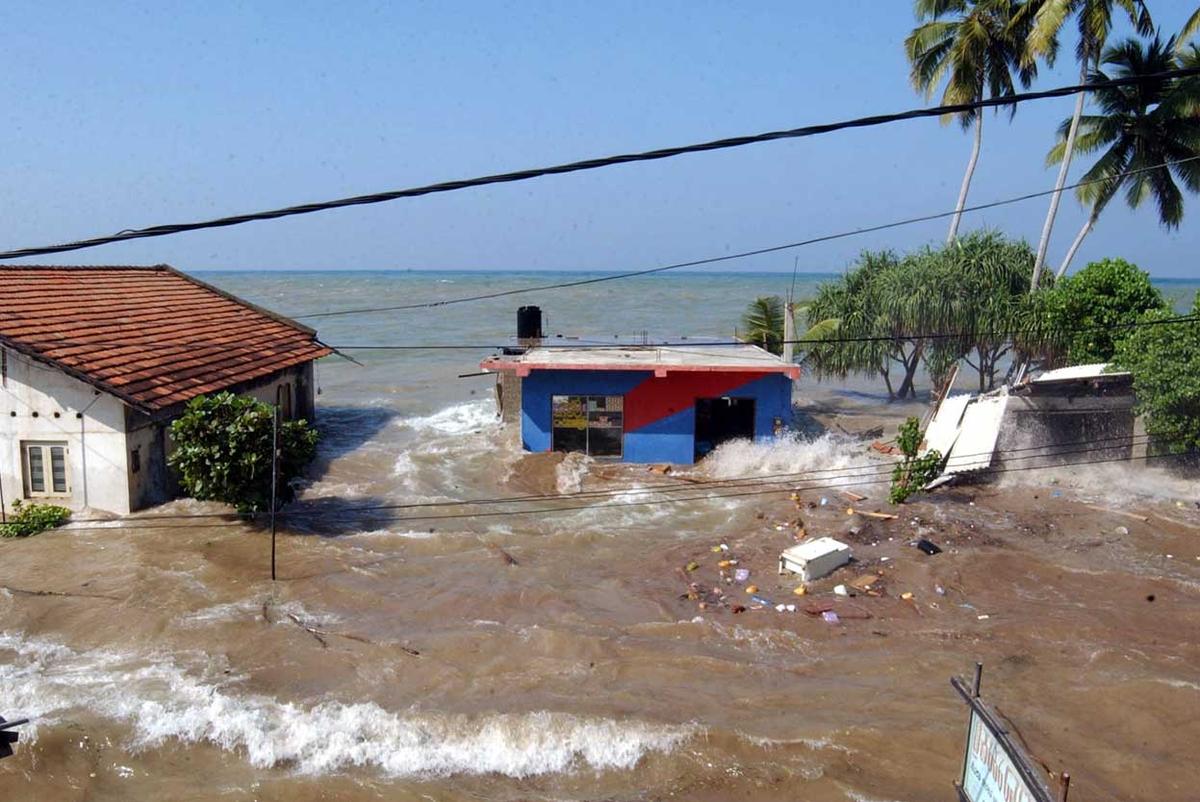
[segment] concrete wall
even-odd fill
[[[313,364],[312,362],[274,373],[259,380],[233,386],[227,389],[237,394],[249,396],[272,405],[276,403],[277,386],[290,385],[292,389],[293,407],[292,419],[302,418],[311,422],[315,420],[315,390]]]
[[[169,500],[181,494],[178,478],[168,465],[168,458],[174,448],[169,429],[176,414],[153,419],[131,412],[128,418],[129,451],[140,448],[141,470],[136,474],[131,471],[129,477],[129,492],[132,509],[139,509]],[[248,396],[272,405],[277,401],[277,387],[290,385],[292,394],[292,419],[304,419],[312,422],[315,417],[315,388],[313,363],[308,363],[275,373],[256,381],[232,386],[228,389],[236,394]]]
[[[127,485],[128,459],[126,450],[124,405],[114,397],[100,393],[92,387],[57,370],[7,349],[7,375],[0,383],[0,484],[7,509],[12,510],[12,500],[26,498],[20,449],[22,442],[38,441],[66,443],[70,495],[36,499],[79,510],[86,507],[122,514],[130,512],[130,498]]]
[[[11,510],[13,500],[27,498],[20,448],[23,442],[66,443],[70,493],[63,496],[45,496],[35,499],[79,510],[90,508],[122,515],[178,496],[178,481],[166,465],[171,446],[168,428],[173,416],[168,414],[153,418],[129,409],[123,402],[59,371],[7,349],[7,371],[0,385],[0,484],[6,509]],[[231,391],[274,404],[278,385],[292,386],[293,417],[312,421],[315,415],[315,388],[312,362],[270,375],[261,380],[231,387]]]
[[[786,426],[791,422],[792,381],[782,374],[723,372],[676,372],[656,379],[651,371],[574,371],[536,370],[523,380],[521,393],[522,409],[521,421],[522,443],[529,451],[548,451],[551,447],[551,396],[556,395],[620,395],[624,397],[625,434],[622,460],[628,462],[666,462],[686,464],[693,462],[695,445],[695,402],[697,398],[728,396],[755,399],[755,439],[768,439],[773,436],[775,419],[780,418]]]

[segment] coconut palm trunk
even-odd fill
[[[1064,155],[1057,178],[1055,188],[1041,234],[1031,281],[1031,292],[1036,291],[1045,262],[1051,235],[1062,193],[1068,175],[1077,134],[1085,103],[1085,93],[1081,92],[1077,96],[1071,124],[1067,136]],[[1080,84],[1086,83],[1088,75],[1088,61],[1084,59],[1081,63]],[[1063,265],[1068,264],[1082,238],[1081,233]]]
[[[1081,228],[1071,245],[1064,259],[1055,275],[1056,280],[1062,278],[1066,272],[1077,251],[1085,237],[1091,232],[1095,225],[1099,215],[1100,209],[1094,206],[1087,220]]]
[[[975,116],[975,129],[972,149],[959,194],[955,213],[952,218],[946,242],[951,245],[956,239],[961,220],[968,196],[971,183],[981,150],[982,136],[983,113],[980,109]]]

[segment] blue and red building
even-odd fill
[[[741,438],[761,440],[771,438],[791,424],[793,383],[799,376],[799,367],[753,345],[710,347],[668,346],[574,347],[568,348],[536,346],[518,354],[491,357],[480,364],[482,370],[501,374],[500,398],[507,420],[519,418],[523,447],[530,451],[580,451],[595,457],[643,463],[692,463],[726,440]]]

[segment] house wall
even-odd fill
[[[13,500],[26,498],[20,448],[23,441],[66,442],[70,496],[39,499],[77,510],[87,507],[122,514],[131,511],[127,484],[128,467],[124,430],[125,420],[124,405],[117,399],[63,373],[5,348],[7,373],[0,381],[0,483],[6,508],[11,511]]]
[[[277,388],[282,385],[292,385],[293,407],[292,419],[304,419],[312,423],[315,418],[315,391],[313,362],[304,364],[271,374],[259,380],[232,386],[226,389],[239,395],[246,395],[272,405],[276,404]]]
[[[123,514],[172,499],[179,494],[178,481],[168,467],[167,458],[172,448],[168,426],[180,409],[154,418],[128,408],[123,402],[59,371],[6,348],[6,371],[0,383],[0,485],[6,510],[12,511],[12,501],[26,497],[20,444],[34,440],[67,444],[71,494],[37,499],[77,510],[87,508]],[[315,418],[315,390],[313,367],[310,363],[275,373],[259,381],[232,386],[229,390],[274,404],[278,385],[290,384],[293,389],[293,418]]]
[[[614,371],[536,370],[523,379],[521,393],[521,421],[523,446],[529,451],[548,451],[551,447],[551,396],[556,395],[620,395],[624,397],[624,462],[693,463],[695,443],[695,403],[697,399],[726,396],[755,399],[755,439],[767,439],[773,436],[776,417],[786,425],[791,423],[792,381],[784,375],[775,373],[728,371],[717,372],[679,371],[657,379],[651,371]]]
[[[135,474],[131,468],[128,478],[131,509],[137,510],[175,498],[181,493],[178,478],[168,465],[168,459],[174,447],[170,434],[170,424],[182,410],[157,418],[151,418],[131,410],[127,416],[128,446],[130,452],[140,448],[140,470]],[[315,417],[315,388],[313,363],[309,363],[274,373],[257,381],[230,386],[226,389],[236,394],[248,396],[272,405],[276,402],[278,386],[292,386],[293,407],[292,419],[304,419],[312,422]]]

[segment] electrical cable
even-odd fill
[[[829,345],[843,343],[858,343],[945,339],[1004,338],[1029,332],[1014,330],[991,330],[985,331],[943,332],[842,337],[801,338],[782,340],[783,343],[803,345]],[[184,352],[210,350],[237,352],[239,348],[260,352],[259,347],[197,342],[176,343],[83,341],[61,340],[22,341],[27,347],[41,350],[72,347],[124,347]],[[754,345],[740,340],[686,340],[620,344],[600,343],[583,345],[573,342],[538,344],[537,348],[552,350],[602,351],[609,350],[644,350],[658,348],[682,349],[687,348],[732,347]],[[413,351],[469,350],[473,351],[492,350],[513,347],[513,343],[479,343],[383,344],[339,344],[327,346],[336,350]],[[1055,330],[1057,334],[1072,334],[1200,322],[1200,313],[1190,313],[1166,318],[1115,323],[1104,326],[1076,327]],[[762,357],[764,364],[777,364],[774,358]],[[0,332],[0,342],[6,337]]]
[[[833,484],[823,484],[795,486],[791,483],[786,487],[767,490],[756,490],[724,494],[714,494],[677,498],[622,502],[605,505],[588,504],[575,506],[552,507],[512,511],[507,510],[439,515],[411,516],[395,518],[388,521],[389,526],[409,522],[550,514],[591,509],[595,510],[717,500],[809,491],[875,485],[891,482],[890,476]],[[1121,457],[1067,462],[1042,465],[990,469],[987,475],[1111,463],[1181,458],[1189,455],[1181,453],[1171,454],[1155,454],[1133,457]],[[169,524],[165,525],[118,527],[66,527],[68,531],[76,532],[93,530],[182,529],[194,527],[187,525]],[[244,522],[208,524],[213,527],[227,527],[242,526]],[[1085,449],[1082,453],[1109,449]]]
[[[575,501],[583,498],[600,500],[636,493],[663,493],[692,490],[701,485],[721,489],[783,485],[792,487],[799,482],[885,477],[888,482],[896,465],[873,462],[833,469],[820,469],[791,473],[695,481],[682,485],[659,485],[598,490],[567,494],[539,494],[509,497],[359,506],[322,514],[337,518],[358,514],[409,509],[472,506],[548,501]],[[1051,459],[1066,455],[1088,453],[1122,447],[1148,444],[1151,436],[1145,434],[1076,441],[1072,443],[1034,446],[954,456],[960,460],[991,455],[1016,460]],[[157,520],[228,519],[237,517],[230,524],[235,525],[266,517],[267,513],[258,513],[247,516],[224,512],[220,513],[202,513],[154,514],[125,519],[78,519],[67,524],[72,531],[95,529],[155,529],[164,527],[157,524],[142,526],[115,526],[114,523],[140,523]],[[304,509],[300,501],[300,506],[275,513],[279,518],[311,516],[312,511]],[[554,509],[569,510],[621,506],[625,503],[606,505],[589,504]],[[1012,457],[1021,451],[1061,449],[1050,453]],[[793,489],[818,489],[851,486],[840,481],[836,484]],[[689,497],[685,500],[727,497],[720,493]],[[522,515],[533,510],[505,510],[495,514]],[[1049,468],[1074,464],[1069,462],[1028,467]],[[644,503],[673,503],[679,499],[654,499]],[[73,524],[106,523],[110,526],[89,527]],[[423,520],[423,518],[401,518],[396,520]],[[469,513],[449,517],[471,517]],[[1063,448],[1083,444],[1084,448]],[[1094,445],[1105,442],[1113,444],[1103,446]],[[815,474],[834,474],[830,476],[815,476]]]
[[[570,281],[539,285],[427,302],[293,315],[293,319],[313,319],[372,313],[432,308],[511,296],[521,294],[582,286],[735,260],[807,246],[954,216],[959,210],[922,215],[815,237],[786,244],[771,246],[724,255],[674,263],[657,267]],[[1039,198],[1095,183],[1101,183],[1117,178],[1198,160],[1200,155],[1129,171],[1114,177],[1081,181],[1064,186],[1062,190],[1052,189],[964,207],[962,213],[974,212]]]
[[[875,470],[881,467],[881,462],[876,461],[826,469],[811,469],[794,472],[705,479],[688,479],[686,484],[668,483],[601,489],[568,493],[548,493],[517,496],[396,504],[356,506],[343,511],[349,513],[371,511],[450,506],[466,506],[535,501],[617,496],[633,492],[667,492],[703,486],[729,487],[731,482],[735,484],[775,479],[790,481],[821,478],[817,474],[837,474],[858,475],[858,472]],[[1097,443],[1114,442],[1118,444],[1139,445],[1138,441],[1148,441],[1153,437],[1148,434],[1134,435],[1119,435],[1051,444],[1019,447],[1009,449],[956,455],[960,459],[969,459],[995,454],[1002,456],[1048,449],[1067,449],[1077,446],[1092,446]],[[138,522],[153,519],[226,518],[237,517],[241,520],[265,516],[269,513],[254,513],[249,516],[231,512],[214,513],[172,513],[139,515],[125,520]],[[115,519],[99,518],[95,519],[73,519],[73,523],[95,522],[99,523],[110,522]],[[1058,452],[1017,458],[1024,459],[1041,456],[1057,456]],[[885,465],[886,470],[890,472],[895,465]]]
[[[212,219],[206,221],[154,226],[140,229],[126,229],[115,234],[53,245],[17,249],[0,252],[0,261],[85,249],[128,240],[172,235],[189,231],[227,227],[252,222],[307,214],[339,208],[374,204],[401,199],[590,170],[621,164],[659,160],[691,153],[719,150],[784,139],[793,139],[914,119],[957,114],[988,108],[1014,105],[1034,100],[1061,97],[1108,88],[1173,80],[1200,74],[1200,68],[1181,68],[1143,76],[1129,77],[1008,95],[958,104],[950,104],[808,126],[635,153],[630,153],[414,187]]]

